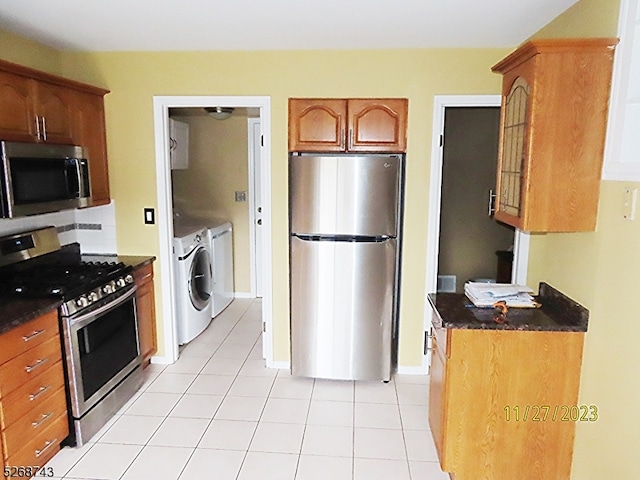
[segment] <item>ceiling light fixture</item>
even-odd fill
[[[231,116],[235,108],[227,107],[204,107],[205,111],[213,118],[217,120],[225,120],[231,117]]]

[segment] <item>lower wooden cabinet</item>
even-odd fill
[[[153,277],[153,265],[150,263],[134,270],[134,277],[137,288],[136,300],[137,308],[140,348],[143,359],[143,367],[148,366],[151,358],[157,351],[156,321],[155,314],[155,303]]]
[[[28,478],[36,474],[36,468],[44,465],[58,452],[60,443],[69,435],[69,430],[62,358],[62,351],[59,333],[58,314],[55,310],[0,335],[0,464],[4,478],[19,476]]]
[[[458,480],[475,480],[482,478],[497,480],[568,480],[570,476],[576,421],[597,419],[597,407],[577,405],[584,334],[573,332],[453,329],[434,328],[430,388],[429,421],[442,469]]]

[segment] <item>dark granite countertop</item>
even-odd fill
[[[448,293],[428,294],[429,301],[437,313],[434,317],[434,322],[441,322],[434,327],[457,329],[480,329],[503,330],[542,331],[587,332],[589,311],[546,283],[540,283],[539,292],[536,300],[541,304],[541,308],[510,308],[506,316],[506,322],[501,324],[494,321],[494,309],[470,307],[471,301],[463,294]]]
[[[26,299],[11,297],[0,297],[0,335],[16,327],[53,310],[57,310],[61,303],[61,299],[48,298],[36,299],[32,298]]]
[[[144,266],[155,261],[157,257],[153,256],[136,256],[128,255],[106,254],[83,254],[81,258],[85,261],[93,261],[100,262],[104,261],[115,262],[121,262],[126,265],[130,265],[136,269]]]

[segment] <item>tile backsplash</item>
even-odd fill
[[[113,200],[107,205],[75,210],[70,210],[40,215],[10,219],[0,219],[0,237],[32,229],[52,225],[57,228],[59,238],[61,245],[78,242],[83,253],[116,253],[117,249],[116,238],[115,211],[115,205]]]

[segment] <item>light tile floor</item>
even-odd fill
[[[169,366],[152,365],[145,370],[147,377],[144,387],[91,441],[81,448],[64,448],[48,464],[58,479],[103,480],[380,480],[449,480],[440,470],[427,420],[428,377],[397,375],[390,383],[317,380],[292,377],[287,370],[266,369],[262,357],[260,300],[236,299],[200,336],[182,349],[179,361]]]

